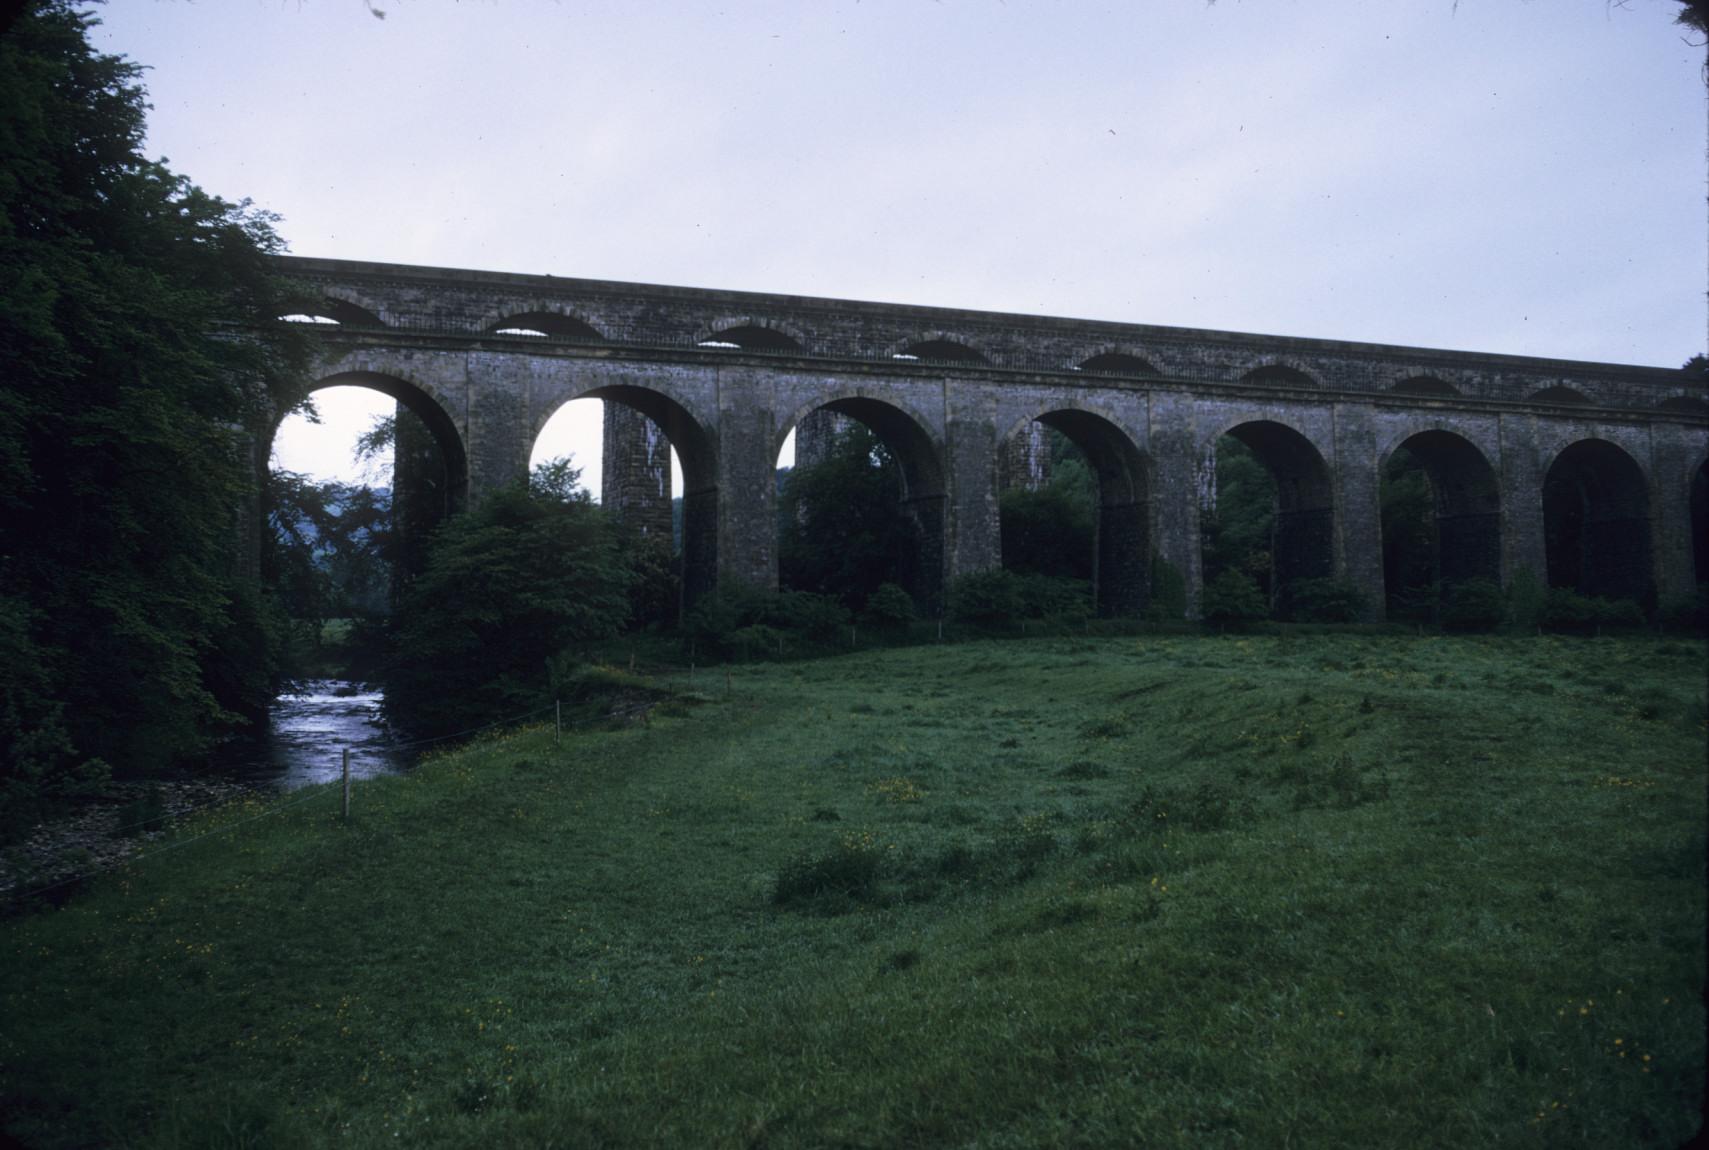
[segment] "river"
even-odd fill
[[[349,749],[352,778],[359,779],[400,773],[412,763],[409,753],[395,749],[399,738],[385,723],[381,709],[384,697],[378,686],[330,679],[301,682],[300,693],[280,696],[274,704],[266,730],[256,737],[227,744],[216,757],[219,772],[240,781],[290,791],[314,784],[335,781],[341,777],[341,751]]]

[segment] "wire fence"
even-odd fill
[[[139,863],[342,792],[345,818],[349,814],[351,777],[348,770],[353,748],[342,747],[332,751],[342,762],[342,779],[307,786],[302,794],[274,799],[261,811],[187,837],[170,839],[139,851],[119,853],[104,864],[64,874],[59,865],[72,856],[65,854],[35,863],[12,887],[0,891],[0,899],[12,910],[27,906],[42,897],[82,883],[123,866]],[[419,751],[501,729],[513,728],[551,713],[554,717],[554,742],[567,730],[582,729],[607,723],[606,717],[567,722],[563,721],[561,701],[489,723],[448,734],[362,746],[355,756],[371,758]],[[230,795],[221,795],[102,830],[102,837],[110,841],[134,837],[152,829],[165,830],[168,824],[186,821],[217,808],[231,805]],[[26,888],[22,886],[29,874],[45,872],[56,875],[54,880]],[[407,775],[420,766],[420,758],[392,773]]]

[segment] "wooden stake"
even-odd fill
[[[561,741],[562,722],[561,713],[561,700],[555,700],[555,723],[554,746],[558,746]]]
[[[342,749],[341,756],[342,790],[342,816],[345,821],[349,819],[351,798],[351,785],[349,755],[348,747]]]

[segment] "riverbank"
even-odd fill
[[[1639,640],[1318,638],[1166,638],[983,643],[737,668],[704,696],[665,701],[644,725],[513,731],[358,787],[347,824],[334,787],[191,819],[180,834],[196,841],[128,866],[61,909],[0,924],[0,1112],[26,1145],[240,1143],[276,1145],[1183,1145],[1679,1145],[1699,1122],[1704,1061],[1704,720],[1701,644]]]
[[[109,783],[104,794],[62,817],[40,823],[0,853],[0,907],[38,891],[52,902],[62,902],[84,880],[107,872],[171,834],[174,824],[193,813],[270,794],[273,788],[264,783],[217,779]]]

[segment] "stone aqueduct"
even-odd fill
[[[421,417],[440,447],[452,510],[526,474],[534,438],[563,403],[590,396],[607,401],[605,500],[621,514],[644,517],[670,505],[661,430],[682,461],[684,595],[691,599],[724,580],[776,586],[774,465],[786,435],[830,411],[872,427],[901,462],[904,504],[922,538],[913,591],[930,604],[948,579],[1000,564],[999,457],[1016,436],[1047,424],[1068,435],[1099,477],[1095,594],[1103,613],[1133,614],[1146,605],[1153,560],[1165,560],[1185,577],[1191,616],[1201,588],[1200,519],[1219,437],[1229,433],[1250,446],[1278,480],[1274,554],[1279,578],[1338,575],[1361,588],[1377,613],[1384,600],[1378,477],[1387,458],[1404,444],[1428,471],[1437,506],[1440,572],[1445,580],[1478,576],[1508,580],[1524,568],[1593,593],[1671,599],[1709,577],[1702,563],[1702,489],[1709,474],[1709,402],[1680,370],[764,294],[281,256],[278,268],[311,292],[325,355],[312,387],[359,383],[389,394]],[[1569,468],[1575,524],[1569,553],[1551,554],[1545,537],[1545,479]]]

